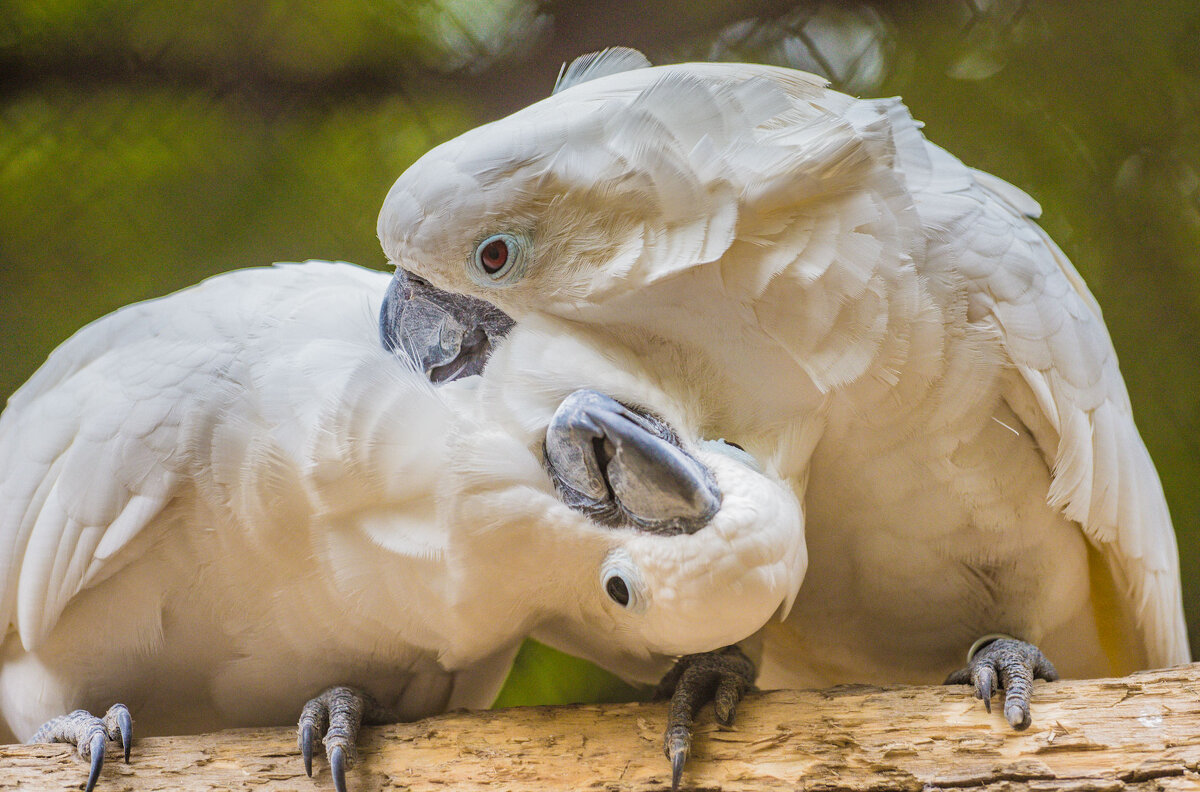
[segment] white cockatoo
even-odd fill
[[[927,140],[899,100],[858,100],[831,90],[819,77],[769,65],[692,63],[654,68],[637,52],[618,48],[582,58],[563,72],[553,96],[434,148],[402,174],[385,199],[377,230],[389,259],[439,288],[493,302],[518,322],[504,356],[537,355],[538,338],[573,335],[640,360],[664,392],[691,401],[697,432],[735,441],[790,481],[802,499],[811,566],[790,617],[765,629],[760,682],[763,686],[933,682],[960,664],[967,647],[1004,635],[978,650],[953,680],[971,682],[987,704],[997,679],[1007,690],[1005,714],[1018,729],[1027,724],[1031,677],[1056,675],[1040,648],[1070,677],[1105,675],[1188,661],[1175,539],[1160,482],[1132,419],[1130,403],[1098,305],[1067,258],[1033,221],[1040,209],[1031,198],[996,177],[971,169]],[[587,385],[586,370],[562,373]],[[521,327],[533,321],[538,330],[522,340]]]
[[[120,739],[128,761],[132,711],[142,735],[293,722],[301,706],[300,743],[308,765],[313,740],[323,735],[335,784],[341,789],[360,720],[415,719],[455,706],[489,706],[521,640],[530,633],[634,681],[656,681],[679,654],[709,650],[746,637],[793,600],[805,567],[798,503],[787,485],[756,472],[745,453],[692,434],[688,414],[630,373],[611,376],[623,399],[656,409],[645,415],[594,391],[571,389],[545,414],[510,415],[517,398],[489,401],[504,385],[474,376],[510,322],[493,308],[451,299],[429,301],[429,288],[345,264],[313,263],[231,272],[165,298],[129,306],[86,327],[56,350],[0,415],[0,609],[8,626],[0,651],[0,722],[16,737],[74,742],[93,765],[88,789],[97,781],[106,739]],[[586,489],[591,476],[603,481],[590,503],[609,508],[592,518],[555,494],[560,479]]]

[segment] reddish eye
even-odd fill
[[[496,238],[481,247],[479,254],[480,265],[489,274],[495,274],[503,268],[509,257],[509,249],[504,239]]]
[[[479,242],[474,253],[474,261],[471,265],[471,271],[476,276],[483,276],[476,282],[486,286],[505,286],[520,277],[523,260],[524,248],[520,238],[509,233],[498,233],[487,237]]]

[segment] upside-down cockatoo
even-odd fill
[[[1100,308],[1065,255],[1033,221],[1040,209],[1026,194],[995,177],[972,169],[928,141],[899,100],[858,100],[829,89],[823,79],[786,68],[732,63],[692,63],[654,68],[633,50],[614,49],[580,59],[563,73],[552,97],[435,147],[402,174],[385,199],[377,230],[390,260],[439,288],[492,302],[518,321],[503,357],[536,356],[540,337],[575,336],[639,359],[663,390],[691,402],[699,432],[735,441],[792,483],[803,504],[810,563],[805,584],[785,624],[767,626],[759,682],[767,686],[940,681],[978,643],[953,681],[971,682],[986,704],[997,681],[1007,689],[1005,716],[1018,729],[1028,724],[1031,677],[1056,675],[1041,648],[1067,676],[1086,677],[1181,663],[1188,659],[1175,538],[1159,480],[1139,434]],[[563,358],[564,376],[586,383],[588,374]],[[686,740],[668,737],[668,754],[686,756]]]
[[[142,735],[293,722],[301,708],[300,743],[308,765],[313,740],[323,735],[333,777],[340,790],[360,720],[416,719],[454,706],[489,706],[522,639],[530,633],[636,681],[656,681],[680,653],[706,651],[746,637],[792,601],[805,567],[797,501],[787,486],[756,472],[745,453],[692,434],[686,415],[627,375],[610,377],[627,401],[656,408],[643,414],[595,391],[571,389],[544,415],[510,415],[511,402],[481,399],[503,384],[474,376],[511,322],[489,306],[459,299],[430,300],[430,288],[348,265],[317,262],[232,272],[164,298],[127,307],[88,326],[64,343],[12,398],[0,419],[0,608],[8,629],[0,649],[0,724],[22,739],[70,741],[92,762],[89,790],[100,772],[106,739],[120,739],[128,760],[131,711]],[[557,480],[601,482],[592,517],[559,501]]]

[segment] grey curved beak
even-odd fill
[[[548,429],[545,444],[546,464],[565,503],[606,524],[628,524],[647,531],[666,534],[693,533],[707,524],[721,507],[721,494],[709,469],[681,448],[672,429],[656,417],[638,412],[613,399],[594,390],[579,390],[567,397],[557,410]]]
[[[426,281],[401,269],[397,269],[385,295],[380,315],[380,334],[382,343],[389,351],[406,357],[434,383],[446,382],[481,373],[494,348],[514,325],[513,320],[491,304],[468,296],[448,293],[434,287]]]

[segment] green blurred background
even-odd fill
[[[535,2],[531,0],[373,0],[309,3],[268,0],[0,0],[0,394],[8,396],[74,329],[126,303],[161,295],[225,270],[283,260],[340,259],[380,268],[386,265],[374,234],[377,211],[391,182],[411,161],[437,142],[538,99],[549,91],[561,62],[611,44],[638,46],[655,62],[713,59],[771,62],[824,73],[839,89],[862,96],[902,95],[931,138],[969,163],[1013,181],[1043,203],[1044,225],[1074,260],[1104,308],[1146,442],[1158,465],[1177,526],[1193,652],[1200,654],[1200,196],[1200,5],[1193,0],[850,2]],[[528,644],[499,704],[626,698],[634,692],[583,664]]]

